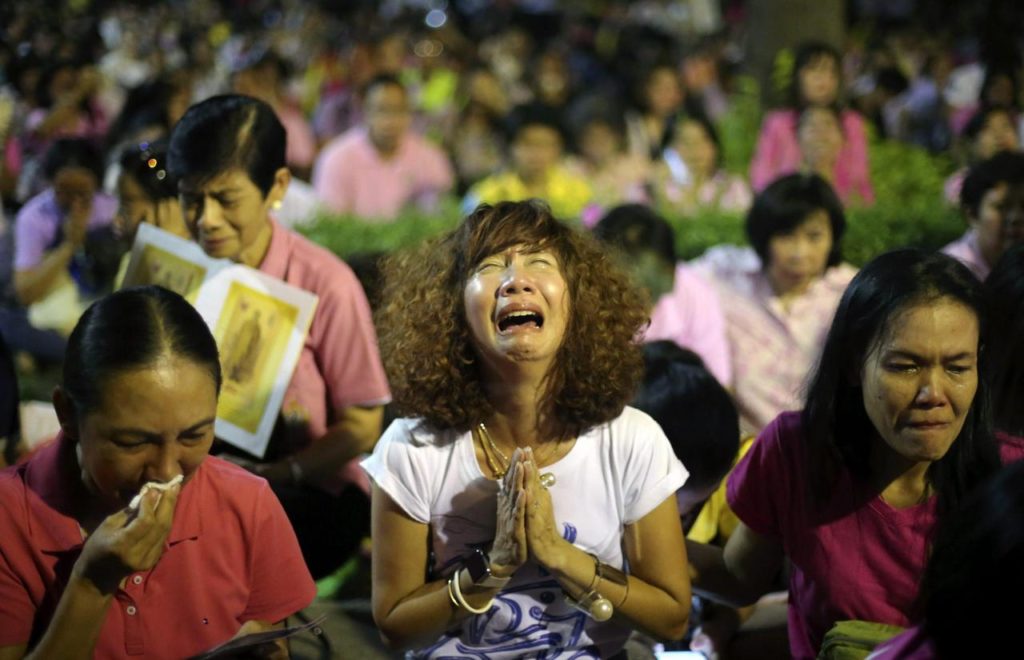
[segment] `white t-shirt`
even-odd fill
[[[562,460],[541,470],[557,477],[550,491],[556,520],[565,539],[614,567],[625,568],[622,542],[624,526],[638,521],[682,487],[688,476],[659,426],[647,414],[627,407],[617,419],[584,433]],[[476,459],[471,433],[436,432],[417,419],[398,419],[388,428],[370,457],[361,464],[369,475],[413,520],[430,526],[432,556],[429,568],[433,580],[448,575],[477,547],[489,549],[494,538],[497,483],[485,477]],[[510,658],[515,657],[604,657],[619,651],[630,631],[614,621],[600,624],[566,604],[560,584],[532,560],[517,570],[509,584],[498,594],[489,612],[464,620],[461,626],[443,635],[436,643],[415,653],[414,657]]]

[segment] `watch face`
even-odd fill
[[[489,560],[481,549],[476,549],[466,560],[464,565],[469,574],[471,579],[474,584],[478,584],[490,576]]]

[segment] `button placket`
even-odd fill
[[[135,600],[129,594],[122,592],[120,599],[124,604],[125,650],[127,655],[144,655],[145,649],[142,625],[142,613],[140,612]]]

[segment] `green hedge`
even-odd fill
[[[877,202],[873,207],[850,209],[847,219],[848,227],[843,249],[846,259],[856,265],[861,265],[874,256],[889,249],[905,246],[939,248],[964,232],[964,223],[958,211],[942,200],[942,166],[925,153],[899,145],[876,145],[871,150],[873,172],[888,172],[874,176]],[[387,252],[411,245],[455,227],[460,217],[457,203],[450,201],[434,216],[408,211],[391,224],[371,224],[351,216],[325,216],[300,229],[305,235],[342,257],[375,252]],[[711,246],[726,243],[746,243],[743,216],[735,214],[709,212],[686,218],[668,215],[668,220],[676,229],[678,254],[686,260],[698,256]]]
[[[932,156],[923,150],[903,144],[872,139],[868,152],[877,203],[870,208],[852,208],[848,213],[848,228],[844,246],[845,259],[860,266],[874,256],[889,249],[906,246],[938,248],[962,234],[965,227],[959,212],[943,200],[943,182],[954,167],[948,158]],[[299,230],[342,257],[375,252],[385,252],[411,245],[454,227],[460,217],[457,200],[446,200],[436,214],[408,211],[391,224],[370,224],[350,216],[325,216]],[[730,111],[719,123],[726,169],[744,174],[753,153],[761,115],[756,85],[744,78],[738,86]],[[684,259],[694,258],[712,246],[725,243],[741,244],[746,242],[742,215],[708,212],[686,218],[665,214],[677,232],[677,252]]]

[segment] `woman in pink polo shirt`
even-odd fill
[[[699,259],[690,263],[692,270],[712,283],[718,292],[724,316],[732,370],[729,380],[741,415],[741,427],[745,435],[756,435],[781,412],[800,407],[800,392],[818,356],[840,296],[856,271],[842,260],[842,241],[846,225],[843,208],[832,187],[817,174],[795,174],[780,178],[757,196],[746,218],[746,233],[751,246],[720,245],[710,248]]]
[[[993,435],[985,354],[985,300],[981,285],[962,264],[944,255],[908,249],[887,253],[870,262],[852,281],[839,304],[802,412],[784,412],[764,430],[729,478],[727,499],[741,522],[724,549],[688,543],[697,593],[738,605],[751,603],[768,589],[788,558],[791,566],[789,594],[789,641],[794,658],[815,658],[828,629],[839,620],[861,620],[906,627],[914,616],[920,583],[938,522],[957,510],[967,494],[998,471],[1001,459],[1010,462],[1024,455],[1020,445],[998,442]]]
[[[390,398],[366,295],[351,269],[334,255],[274,221],[273,210],[279,207],[292,177],[286,165],[286,131],[271,107],[260,100],[239,95],[215,96],[191,107],[174,128],[168,150],[168,172],[179,181],[179,196],[187,226],[208,255],[241,263],[318,296],[318,304],[294,373],[285,394],[281,414],[262,461],[246,456],[232,459],[269,480],[291,520],[311,571],[317,579],[336,569],[357,547],[369,529],[369,504],[366,492],[356,484],[366,480],[351,460],[372,449],[380,433],[384,405]]]
[[[197,654],[241,634],[271,629],[312,601],[316,591],[284,512],[266,483],[233,464],[209,456],[221,377],[217,347],[204,321],[183,298],[160,287],[121,290],[87,309],[69,339],[61,385],[54,391],[54,404],[62,429],[56,440],[35,453],[26,463],[0,472],[0,658],[144,657],[181,658]],[[164,489],[144,488],[155,482]]]

